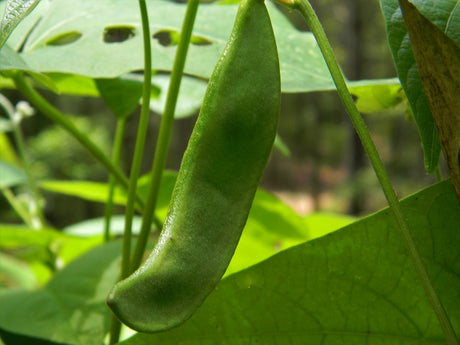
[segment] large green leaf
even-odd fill
[[[423,147],[425,160],[425,166],[428,172],[433,172],[437,167],[440,155],[440,146],[436,130],[429,106],[424,92],[418,71],[411,48],[410,42],[399,6],[398,0],[381,0],[381,4],[386,23],[388,40],[401,84],[405,91],[413,111],[415,120],[419,130]],[[422,14],[432,22],[458,44],[460,44],[460,0],[413,0],[412,2]]]
[[[43,288],[34,291],[20,290],[14,290],[5,292],[0,295],[0,329],[12,333],[47,339],[58,343],[85,345],[101,345],[108,329],[110,320],[110,313],[105,303],[106,296],[118,277],[119,267],[119,255],[121,248],[119,241],[107,245],[101,246],[87,253],[58,273]]]
[[[460,156],[459,152],[460,134],[460,57],[460,46],[451,39],[422,15],[418,11],[415,6],[406,0],[400,0],[401,8],[410,38],[415,59],[428,102],[435,122],[453,186],[460,202]]]
[[[20,55],[30,67],[43,72],[58,72],[83,75],[95,78],[108,78],[143,69],[142,38],[138,4],[121,0],[80,1],[62,0],[58,2],[42,1],[37,7],[30,17],[26,18],[11,36],[9,42],[10,46],[19,49],[27,36]],[[319,50],[311,33],[300,32],[271,4],[270,10],[279,46],[284,88],[293,91],[312,89],[331,88],[332,82]],[[185,73],[205,78],[209,77],[229,37],[238,5],[219,5],[202,3],[199,8],[185,69]],[[147,2],[150,12],[150,24],[152,37],[167,36],[174,38],[180,30],[186,4],[169,1],[151,0]],[[171,69],[176,48],[174,40],[170,44],[166,44],[155,38],[152,42],[153,69],[167,71]],[[112,41],[111,35],[119,35],[117,43]]]
[[[282,252],[259,264],[230,276],[223,280],[191,319],[178,328],[156,334],[138,334],[120,344],[126,345],[169,344],[191,345],[196,344],[325,344],[380,344],[397,345],[446,344],[442,332],[403,244],[390,210],[384,209],[341,230]],[[402,205],[430,275],[458,334],[460,330],[460,240],[460,210],[450,182],[446,181],[418,193],[403,201]]]
[[[22,22],[10,38],[9,44],[17,50],[22,46],[20,57],[28,64],[29,68],[44,72],[74,74],[96,78],[108,78],[120,76],[143,68],[143,60],[140,17],[137,4],[120,0],[81,1],[63,0],[56,2],[42,0],[32,14]],[[281,12],[272,3],[267,3],[273,24],[279,52],[283,92],[302,92],[334,89],[334,85],[312,33],[298,31]],[[202,3],[199,8],[184,73],[202,78],[209,78],[230,34],[238,4],[223,5]],[[147,2],[150,12],[150,23],[152,39],[153,68],[160,71],[171,71],[176,48],[175,38],[180,31],[186,4],[172,1],[151,0]],[[110,35],[118,36],[120,42],[104,42],[104,37],[110,41]],[[172,39],[169,45],[159,40],[162,35]]]

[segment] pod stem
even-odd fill
[[[122,255],[122,259],[120,279],[126,278],[130,273],[131,240],[132,232],[132,220],[134,216],[137,182],[139,176],[149,120],[152,70],[151,39],[147,6],[145,0],[138,0],[142,24],[143,38],[144,64],[144,78],[142,102],[138,129],[128,188],[127,205],[126,205]],[[112,322],[110,332],[110,344],[117,344],[120,335],[121,325],[119,320],[112,316]]]
[[[316,14],[308,0],[287,0],[282,3],[293,9],[298,9],[306,21],[317,41],[337,89],[339,95],[348,113],[365,150],[370,160],[391,210],[398,225],[399,230],[422,285],[430,303],[437,317],[448,345],[459,345],[455,332],[439,297],[436,292],[411,233],[395,191],[363,119],[358,110],[347,87],[343,74],[339,66],[320,22]]]
[[[161,122],[155,153],[155,157],[153,163],[148,195],[143,215],[141,229],[137,242],[131,265],[131,273],[138,268],[142,260],[151,227],[152,219],[155,210],[158,197],[161,180],[166,161],[171,134],[173,126],[175,109],[185,64],[188,49],[199,4],[199,0],[190,0],[188,2],[173,66],[165,107]]]

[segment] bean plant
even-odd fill
[[[345,77],[319,20],[308,0],[255,0],[178,3],[170,0],[100,1],[0,0],[3,16],[0,39],[0,121],[0,192],[21,224],[12,224],[0,219],[0,344],[404,344],[459,344],[460,322],[460,163],[460,79],[460,5],[456,0],[380,0],[397,77],[389,79],[349,81]],[[271,151],[285,149],[276,134],[282,93],[332,91],[338,94],[364,148],[389,207],[360,219],[318,214],[300,216],[277,197],[257,187]],[[400,200],[362,117],[361,112],[391,108],[405,102],[417,125],[427,173],[437,175],[438,182]],[[30,115],[49,118],[82,146],[107,171],[107,183],[84,180],[37,179],[31,165],[22,125]],[[101,98],[113,114],[114,138],[109,154],[48,98],[52,94]],[[104,205],[105,216],[58,229],[46,216],[44,192],[72,196]],[[165,169],[174,121],[193,114],[201,110],[178,173]],[[122,169],[121,158],[128,118],[140,107],[138,125],[129,173]],[[152,111],[162,114],[154,150],[145,145]],[[298,12],[311,31],[297,31],[281,11]],[[18,90],[23,100],[16,104],[5,95]],[[438,165],[444,159],[450,176],[444,180]],[[148,174],[142,174],[142,159],[152,158]],[[123,215],[116,215],[115,208],[122,206]]]

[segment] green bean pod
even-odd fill
[[[108,298],[108,305],[122,322],[140,332],[157,332],[177,326],[190,318],[221,279],[232,257],[247,219],[256,190],[270,154],[276,133],[280,107],[280,76],[277,48],[268,12],[262,0],[242,0],[229,41],[211,76],[201,110],[184,155],[163,229],[157,244],[146,262],[129,277],[115,285]]]

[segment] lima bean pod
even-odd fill
[[[107,303],[120,320],[130,327],[140,332],[157,332],[180,325],[194,313],[221,279],[233,255],[246,222],[255,193],[269,157],[277,130],[280,106],[280,75],[277,48],[268,12],[262,0],[243,0],[240,5],[231,35],[210,79],[201,110],[182,161],[165,223],[157,244],[144,264],[128,278],[117,283],[109,295]]]

